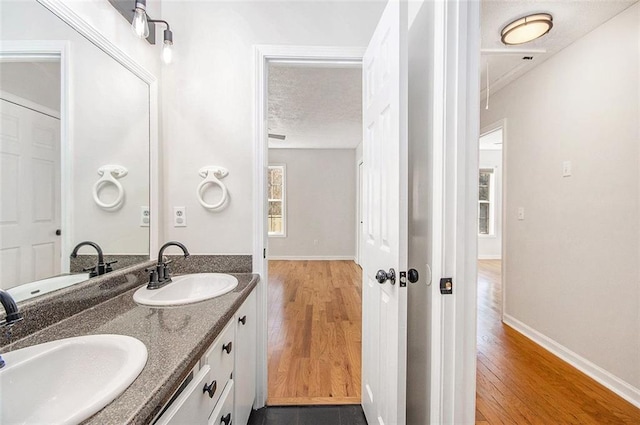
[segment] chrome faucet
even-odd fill
[[[163,254],[165,249],[170,246],[178,246],[183,252],[185,258],[189,257],[189,253],[186,247],[182,243],[175,241],[171,241],[164,244],[159,251],[157,265],[145,270],[150,273],[150,278],[146,289],[157,289],[171,282],[171,278],[168,265],[172,262],[170,260],[165,262],[163,258]]]
[[[5,321],[0,322],[0,325],[5,326],[10,326],[22,320],[23,318],[22,314],[20,313],[16,303],[12,296],[6,291],[0,289],[0,302],[4,308],[6,313]]]
[[[97,243],[90,241],[84,241],[75,246],[70,256],[72,258],[76,258],[78,254],[78,250],[83,246],[90,246],[96,249],[98,256],[98,261],[95,267],[90,267],[82,270],[86,272],[89,271],[90,273],[89,277],[95,277],[113,271],[113,269],[111,265],[117,262],[117,260],[115,261],[104,263],[103,251]]]

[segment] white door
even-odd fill
[[[407,107],[406,2],[389,1],[363,58],[364,213],[363,246],[363,324],[362,405],[369,424],[383,425],[404,424],[406,419],[406,358],[407,288],[400,285],[398,274],[406,269],[407,253]],[[395,285],[390,279],[380,284],[375,278],[379,270],[386,272],[394,268],[396,275]]]
[[[60,120],[53,117],[2,99],[0,103],[0,198],[2,202],[0,209],[0,279],[4,290],[19,284],[59,274],[61,269],[61,241],[55,230],[60,229]]]

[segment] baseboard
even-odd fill
[[[640,390],[581,356],[570,350],[557,342],[516,319],[504,313],[503,318],[504,323],[568,363],[640,409]]]
[[[267,260],[277,260],[300,261],[355,261],[355,256],[268,256]]]
[[[478,257],[479,260],[501,260],[502,258],[502,256],[500,254],[496,255],[483,255],[479,254]]]

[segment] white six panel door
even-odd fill
[[[376,271],[394,268],[397,274],[407,266],[407,105],[406,2],[391,1],[387,4],[363,59],[363,155],[364,175],[363,320],[362,404],[369,424],[392,425],[406,423],[406,345],[407,289],[400,287],[399,278],[394,285],[390,281],[380,284],[376,279]]]
[[[60,123],[58,119],[19,105],[0,99],[0,197],[2,201],[0,208],[0,278],[4,289],[23,283],[60,274],[61,266],[61,246],[60,237],[56,235],[56,230],[60,228],[61,217],[60,200]]]

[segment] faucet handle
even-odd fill
[[[82,271],[85,272],[89,272],[89,278],[98,276],[98,271],[96,270],[96,266],[92,266],[92,267],[83,268]]]
[[[105,265],[106,270],[105,270],[107,273],[113,271],[112,264],[114,264],[118,262],[118,260],[113,260],[115,261],[106,262]]]

